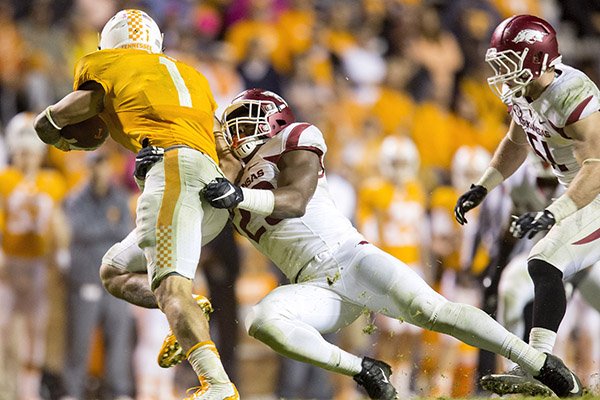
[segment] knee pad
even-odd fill
[[[545,285],[558,285],[563,286],[563,273],[558,269],[552,265],[545,261],[538,259],[532,259],[528,261],[528,268],[529,274],[532,279],[536,285],[540,284]]]

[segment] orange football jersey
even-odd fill
[[[52,238],[49,234],[53,210],[59,206],[66,193],[66,184],[63,177],[59,173],[52,171],[42,171],[38,173],[34,180],[25,179],[22,173],[11,168],[0,171],[0,211],[3,215],[2,246],[5,255],[27,258],[36,258],[45,256],[50,248]]]
[[[177,61],[163,54],[153,54],[142,50],[130,49],[108,49],[90,53],[79,60],[75,68],[74,90],[78,89],[85,81],[95,81],[102,85],[105,91],[104,110],[100,115],[107,124],[113,139],[133,152],[139,152],[143,138],[148,138],[152,145],[166,148],[175,145],[186,145],[202,152],[217,161],[217,157],[213,134],[213,116],[217,106],[206,78],[192,67]]]
[[[398,188],[387,181],[380,179],[373,179],[366,182],[365,186],[359,191],[358,218],[360,229],[367,239],[373,242],[393,256],[408,264],[413,264],[421,261],[421,244],[422,240],[421,230],[425,222],[425,197],[422,187],[416,182],[408,182],[404,188]]]
[[[454,207],[457,199],[460,194],[452,186],[440,186],[435,188],[431,196],[430,203],[431,210],[438,210],[442,212],[445,217],[446,224],[444,224],[448,234],[457,237],[462,237],[462,231],[460,225],[455,221],[454,214]],[[457,241],[457,247],[452,253],[447,255],[442,261],[442,267],[460,271],[460,243]]]

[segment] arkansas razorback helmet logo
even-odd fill
[[[532,29],[524,29],[519,32],[511,42],[516,43],[524,42],[530,44],[537,42],[542,42],[547,33],[540,31]]]

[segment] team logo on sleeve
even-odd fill
[[[525,29],[520,31],[512,41],[513,43],[517,43],[524,42],[530,44],[537,42],[542,42],[547,33],[540,31],[532,29]]]

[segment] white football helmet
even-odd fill
[[[13,154],[19,151],[26,150],[38,153],[45,153],[47,149],[46,145],[38,136],[33,126],[33,123],[35,115],[29,112],[21,112],[13,117],[7,124],[5,137],[7,149],[9,154]]]
[[[402,185],[412,179],[416,178],[420,165],[420,158],[418,150],[415,144],[410,138],[403,136],[386,136],[380,145],[379,158],[379,171],[384,177],[397,185]]]
[[[452,186],[460,192],[468,190],[471,184],[477,182],[489,165],[491,159],[491,155],[487,150],[480,146],[473,146],[463,145],[457,149],[453,157],[451,169],[451,174]]]
[[[120,11],[107,22],[101,32],[99,42],[99,49],[132,48],[145,50],[151,53],[162,53],[162,49],[163,35],[155,21],[142,10],[128,9]]]

